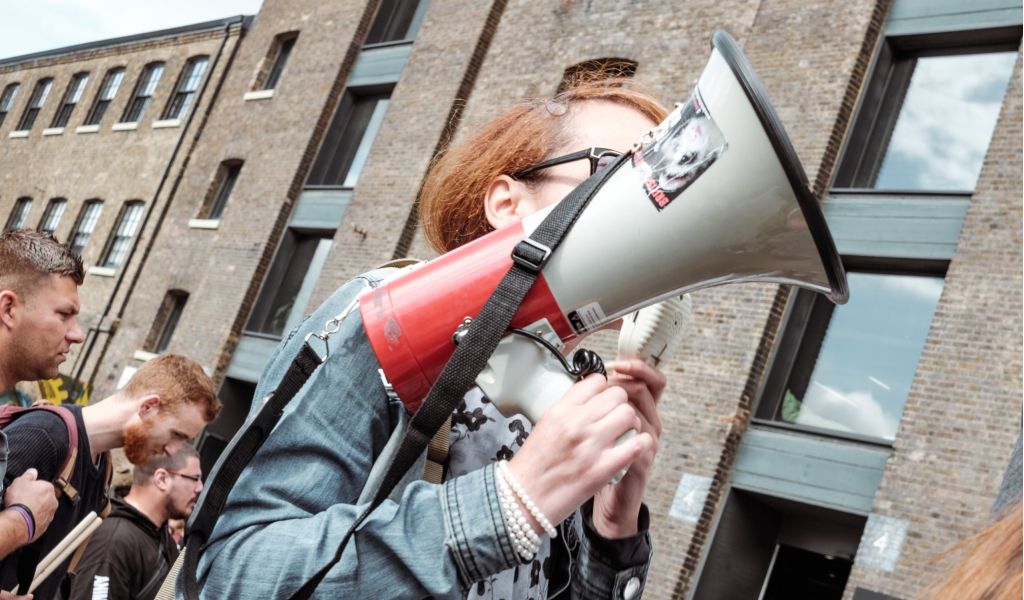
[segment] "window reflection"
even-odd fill
[[[814,310],[798,360],[814,367],[807,376],[807,369],[795,368],[786,388],[777,418],[792,423],[890,440],[894,438],[943,285],[941,277],[848,273],[851,302],[830,312]]]
[[[918,58],[883,159],[872,188],[890,190],[969,191],[974,189],[1016,58],[1016,52],[991,53],[925,57]]]

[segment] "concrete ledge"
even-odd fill
[[[100,126],[98,125],[85,125],[77,127],[74,131],[78,134],[95,133],[99,131]]]
[[[140,361],[145,362],[158,357],[161,355],[154,353],[150,352],[141,350],[136,350],[133,354],[133,358]]]
[[[181,119],[168,119],[164,120],[157,120],[152,123],[152,128],[156,129],[163,128],[168,128],[179,127],[181,123]]]
[[[29,130],[23,130],[21,131],[13,131],[9,133],[9,138],[27,138],[29,134]]]
[[[54,128],[47,128],[43,130],[42,135],[45,136],[61,135],[64,131],[64,127],[58,127]]]
[[[114,124],[111,128],[112,131],[130,131],[138,129],[138,122],[132,122],[130,123],[118,123]]]
[[[262,100],[272,98],[274,95],[274,89],[264,90],[252,91],[248,92],[243,95],[243,100],[246,101]]]
[[[190,219],[188,222],[188,227],[194,229],[198,229],[215,230],[219,228],[220,219]]]
[[[87,274],[100,276],[107,277],[111,277],[115,276],[116,272],[115,268],[92,266],[87,270]]]

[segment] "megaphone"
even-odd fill
[[[726,283],[761,282],[793,285],[827,295],[834,303],[845,303],[848,297],[845,273],[823,215],[796,154],[756,75],[734,39],[719,29],[713,34],[713,52],[693,94],[633,148],[627,159],[618,162],[603,184],[554,253],[516,314],[510,326],[544,332],[561,341],[573,340],[636,310],[672,296]],[[540,224],[551,206],[383,283],[360,298],[359,308],[366,333],[386,379],[410,411],[417,409],[454,350],[453,334],[467,317],[475,317],[512,263],[511,250]]]

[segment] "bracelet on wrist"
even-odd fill
[[[553,539],[557,537],[557,530],[552,524],[548,518],[543,514],[526,493],[524,489],[515,478],[510,469],[507,461],[502,460],[497,463],[497,470],[507,483],[523,505],[530,513],[548,536]]]
[[[27,529],[29,543],[35,538],[35,522],[34,515],[29,507],[23,504],[18,503],[9,505],[4,509],[11,510],[21,515],[25,522]]]

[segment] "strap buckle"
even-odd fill
[[[514,262],[533,274],[539,274],[552,252],[551,248],[527,236],[517,244],[513,249],[511,257]]]

